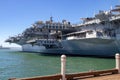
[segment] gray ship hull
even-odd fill
[[[115,53],[119,52],[119,47],[118,49],[119,45],[117,47],[116,43],[117,45],[119,41],[117,41],[110,39],[103,39],[95,38],[91,38],[89,39],[85,39],[73,40],[69,40],[66,42],[65,40],[64,45],[68,45],[65,47],[65,51],[66,49],[68,53],[73,54],[80,55],[84,55],[99,56],[104,56],[102,57],[107,56],[114,56],[115,54]]]
[[[33,46],[29,44],[25,45],[22,46],[23,50],[24,51],[33,52],[37,52],[45,54],[64,54],[73,55],[77,55],[92,56],[96,56],[109,57],[113,56],[117,53],[120,52],[119,50],[120,50],[119,46],[120,42],[120,41],[119,41],[112,39],[106,39],[94,38],[91,38],[87,39],[83,39],[69,40],[65,40],[61,41],[61,43],[63,47],[64,48],[53,48],[47,49],[43,46],[37,46],[35,45]]]

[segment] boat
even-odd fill
[[[116,6],[116,8],[111,10],[105,11],[100,10],[98,14],[94,14],[96,15],[93,17],[81,18],[82,22],[78,24],[72,24],[68,21],[66,20],[62,20],[62,22],[54,22],[51,16],[50,18],[51,19],[45,22],[41,21],[39,21],[35,22],[30,28],[28,28],[22,33],[16,36],[10,38],[6,40],[6,42],[15,43],[21,45],[23,51],[32,52],[36,52],[44,54],[60,54],[77,55],[90,56],[94,56],[111,57],[120,52],[120,7],[118,6]]]
[[[0,44],[0,49],[11,49],[8,47],[4,47],[1,45]]]

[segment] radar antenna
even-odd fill
[[[50,22],[53,22],[53,17],[51,15],[50,20]]]

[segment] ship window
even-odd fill
[[[62,26],[60,26],[60,29],[62,29]]]
[[[51,32],[51,30],[48,31]]]
[[[42,32],[42,29],[39,30]]]
[[[93,34],[93,31],[88,31],[88,34]]]
[[[43,42],[46,43],[46,41]]]
[[[56,26],[52,26],[54,30],[55,27]]]

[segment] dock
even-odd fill
[[[79,79],[82,80],[120,80],[120,74],[114,74],[112,75],[103,76],[97,77],[89,78],[83,79]]]
[[[45,76],[40,76],[25,78],[11,78],[7,80],[120,80],[120,54],[116,54],[115,56],[116,60],[116,64],[115,68],[106,70],[91,71],[86,72],[74,73],[72,73],[66,74],[66,56],[64,55],[61,56],[61,74],[57,74]]]

